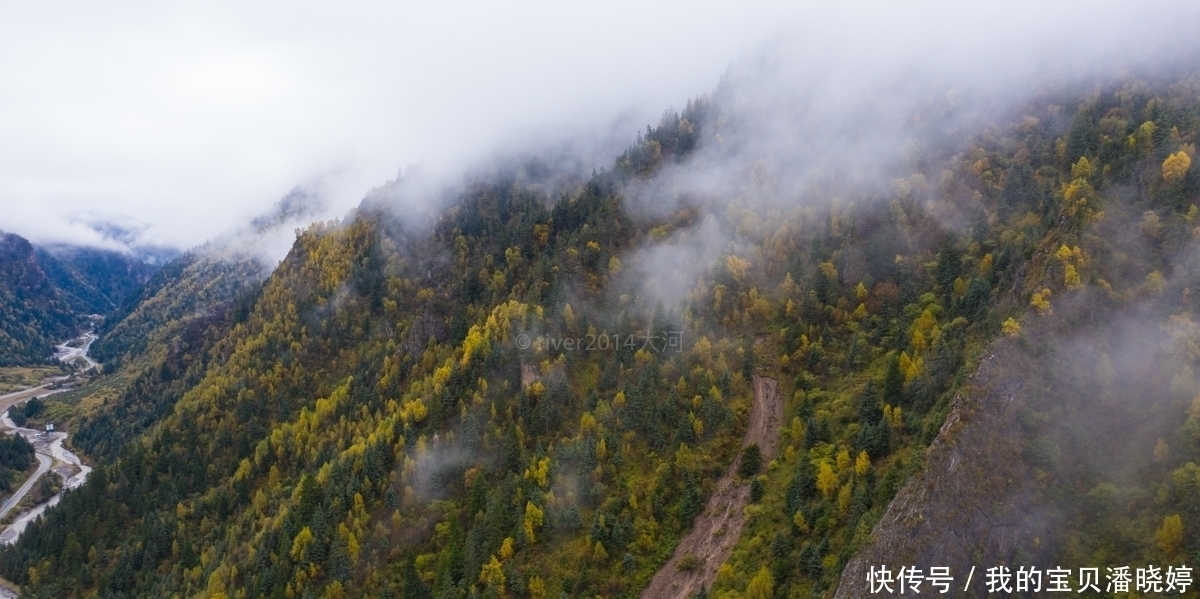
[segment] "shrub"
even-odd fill
[[[744,478],[749,478],[758,474],[762,465],[762,456],[760,447],[756,444],[751,444],[743,450],[738,470],[738,474]]]

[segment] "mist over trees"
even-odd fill
[[[778,113],[757,111],[772,95],[732,75],[714,92],[667,111],[604,169],[561,174],[536,157],[480,172],[447,191],[430,192],[402,178],[379,189],[346,217],[298,231],[287,257],[264,278],[253,259],[190,253],[167,264],[125,305],[113,311],[95,351],[115,380],[110,398],[75,407],[73,443],[100,464],[90,478],[0,553],[0,571],[28,596],[383,597],[637,596],[701,514],[716,482],[733,462],[750,495],[745,528],[706,597],[829,597],[904,483],[928,467],[924,458],[989,347],[1023,344],[1075,354],[1116,402],[1139,388],[1114,381],[1137,366],[1125,353],[1046,343],[1043,331],[1087,329],[1115,314],[1149,305],[1182,347],[1152,389],[1166,397],[1136,445],[1152,459],[1132,480],[1154,480],[1153,498],[1079,460],[1096,440],[1055,441],[1048,423],[1068,419],[1086,395],[1030,404],[1019,432],[1031,470],[1050,476],[1039,492],[1068,498],[1086,488],[1086,509],[1066,513],[1038,556],[1072,565],[1100,557],[1182,560],[1196,552],[1198,516],[1189,501],[1200,456],[1190,305],[1197,190],[1194,137],[1200,129],[1200,85],[1191,71],[1153,77],[1113,76],[1089,86],[1063,85],[988,114],[952,93],[906,95],[899,112],[866,119],[886,129],[824,148],[852,130],[810,120],[765,138]],[[777,380],[785,402],[777,457],[740,444],[753,401],[755,375]],[[445,208],[414,216],[405,201],[422,193],[441,193]],[[529,342],[548,339],[584,340],[577,349]]]

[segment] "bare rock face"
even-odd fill
[[[925,454],[926,467],[900,490],[873,531],[871,539],[844,568],[835,598],[848,599],[869,596],[868,569],[886,565],[894,572],[902,566],[919,568],[927,574],[930,567],[948,567],[957,581],[946,597],[961,596],[971,567],[1044,562],[1050,555],[1050,532],[1058,516],[1042,502],[1032,482],[1032,470],[1023,458],[1019,419],[1027,391],[1023,378],[1009,375],[1030,357],[1023,355],[1009,339],[996,343],[990,356],[983,359],[968,385],[957,395],[940,432]],[[978,591],[982,572],[978,567],[971,587]],[[934,591],[923,585],[922,594]]]

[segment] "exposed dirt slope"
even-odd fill
[[[742,531],[744,524],[743,510],[749,501],[749,486],[739,482],[736,472],[737,464],[736,459],[717,483],[703,512],[696,518],[690,531],[680,542],[671,558],[655,575],[641,595],[641,599],[686,599],[703,587],[710,587],[715,578],[717,570],[728,558]],[[765,460],[772,459],[778,448],[779,434],[783,418],[783,400],[776,380],[754,375],[754,401],[742,446],[758,443]],[[695,558],[695,566],[688,570],[680,570],[680,563],[687,555]]]

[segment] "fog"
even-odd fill
[[[732,6],[713,2],[607,3],[602,7],[568,7],[541,2],[416,5],[283,3],[173,6],[129,2],[118,9],[51,3],[10,7],[0,25],[0,140],[0,227],[39,241],[121,246],[132,242],[102,233],[116,224],[142,244],[189,247],[243,225],[298,186],[321,190],[325,216],[341,216],[371,191],[411,165],[447,182],[496,155],[566,145],[588,163],[603,167],[665,108],[712,90],[732,63],[756,77],[743,136],[758,153],[788,156],[787,165],[816,155],[834,165],[853,155],[870,166],[863,178],[878,182],[908,133],[899,126],[917,103],[944,99],[951,89],[965,90],[974,111],[955,116],[973,123],[1048,80],[1121,64],[1133,67],[1194,49],[1182,41],[1200,12],[1192,3],[1160,2],[978,2],[803,4],[763,1]],[[679,179],[720,183],[720,169],[739,162],[703,156]],[[814,169],[810,163],[792,175],[798,185]]]
[[[52,3],[8,7],[0,26],[0,140],[0,227],[38,240],[96,244],[105,242],[89,223],[115,223],[140,232],[144,242],[187,247],[249,221],[295,186],[321,179],[331,214],[341,214],[403,167],[414,163],[431,172],[454,172],[495,150],[526,142],[611,131],[617,125],[626,139],[666,105],[712,86],[731,58],[799,12],[780,3],[743,3],[737,10],[714,3],[606,3],[605,8],[568,8],[545,2],[412,4],[212,3],[168,7],[146,2],[123,4],[121,8]]]

